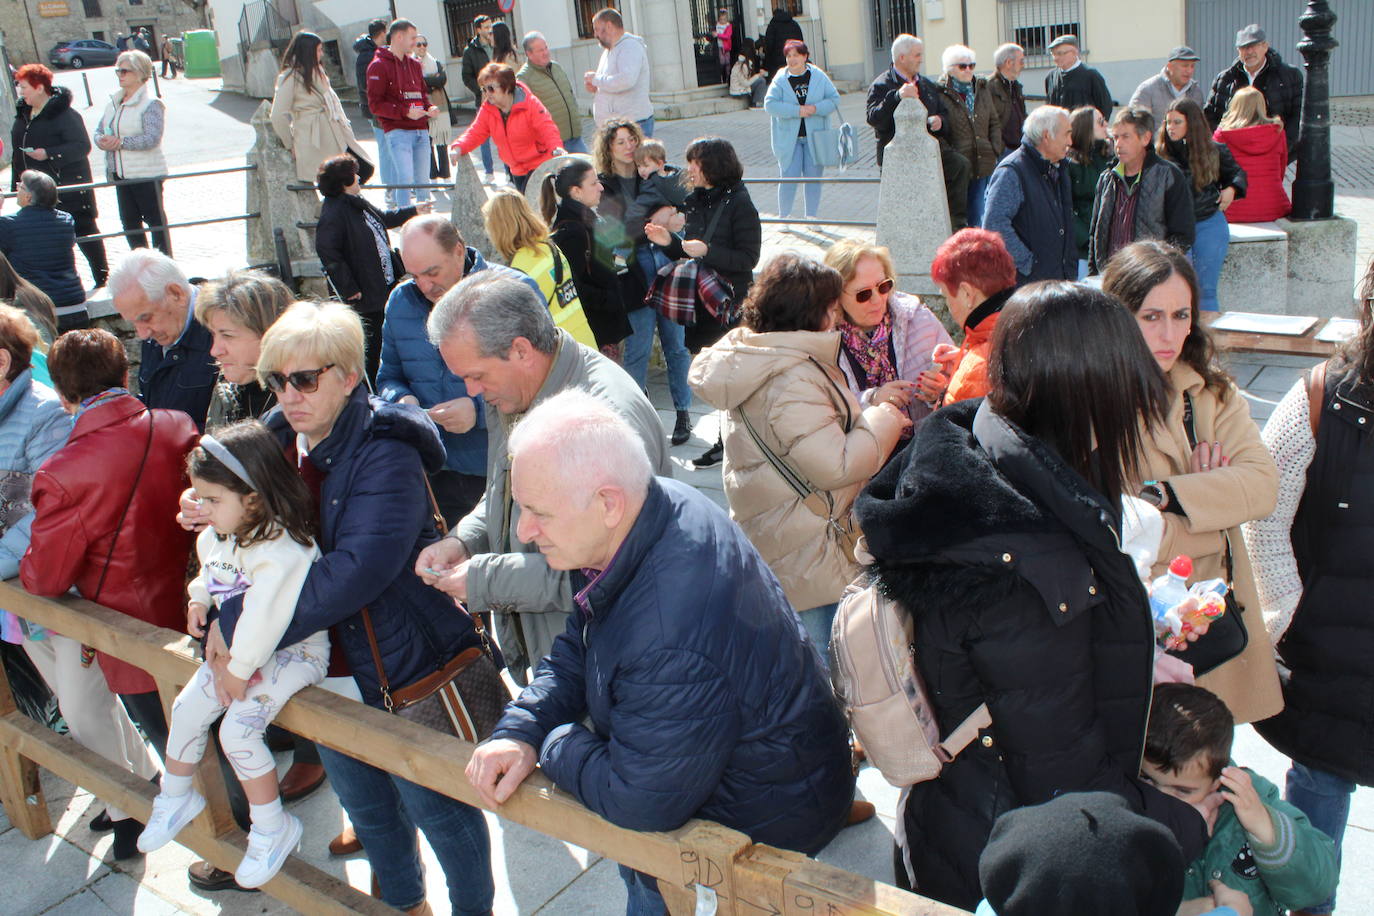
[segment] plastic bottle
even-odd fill
[[[1178,555],[1170,562],[1167,573],[1155,579],[1151,584],[1149,592],[1150,607],[1158,629],[1163,630],[1167,629],[1175,636],[1179,635],[1181,623],[1176,610],[1189,596],[1187,580],[1194,570],[1190,556]]]

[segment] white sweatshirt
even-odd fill
[[[208,526],[197,538],[197,551],[201,566],[200,573],[187,585],[190,601],[217,607],[232,596],[244,593],[242,612],[234,629],[228,669],[236,677],[247,680],[271,657],[292,620],[300,591],[315,559],[321,555],[317,545],[302,546],[283,531],[274,540],[258,542],[247,548],[240,547],[235,536],[221,538]],[[327,648],[327,630],[308,638],[323,637]]]
[[[597,87],[593,100],[593,116],[598,127],[614,117],[636,121],[645,120],[653,114],[653,107],[650,101],[650,68],[646,48],[640,36],[625,32],[611,49],[603,49],[592,82]]]

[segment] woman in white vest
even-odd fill
[[[146,226],[152,229],[153,244],[170,257],[172,253],[168,231],[154,228],[164,226],[167,222],[163,207],[161,179],[168,173],[161,146],[165,123],[165,105],[154,96],[147,85],[153,74],[153,63],[146,53],[134,50],[121,53],[114,66],[119,85],[98,124],[94,135],[96,146],[105,151],[107,176],[111,180],[128,180],[134,183],[116,186],[116,197],[120,216],[130,248],[148,247],[147,237],[142,230]]]

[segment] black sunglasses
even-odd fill
[[[862,303],[868,302],[873,296],[875,291],[881,295],[885,295],[891,292],[896,282],[892,278],[887,278],[874,286],[864,288],[854,293],[855,302]]]
[[[958,69],[963,69],[972,70],[976,68],[976,64],[972,62],[967,63],[960,63],[953,65]]]
[[[273,372],[268,374],[265,379],[266,386],[273,392],[279,394],[284,391],[288,383],[299,392],[303,394],[310,394],[317,391],[319,384],[319,375],[334,367],[333,363],[320,368],[309,370],[299,370],[286,374],[279,372]]]
[[[501,90],[497,84],[489,84],[481,86],[482,92],[486,94],[494,94]]]

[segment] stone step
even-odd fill
[[[654,114],[656,119],[667,121],[740,111],[748,108],[748,99],[731,97],[722,91],[718,96],[695,99],[654,100]]]

